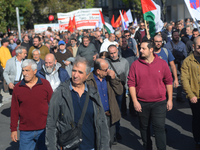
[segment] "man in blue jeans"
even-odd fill
[[[34,150],[37,145],[38,150],[46,150],[45,141],[45,132],[46,122],[48,111],[48,105],[52,95],[53,91],[49,82],[36,76],[37,69],[37,65],[32,59],[27,59],[22,62],[22,72],[24,79],[19,82],[15,85],[12,96],[11,109],[11,122],[10,126],[11,132],[11,137],[12,141],[17,142],[18,138],[17,132],[18,122],[19,119],[20,140],[19,145],[19,150]]]

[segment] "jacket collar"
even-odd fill
[[[36,84],[43,84],[40,78],[41,77],[35,76],[39,79],[38,80]],[[23,80],[25,79],[21,80],[21,82],[19,86],[23,86],[26,85],[25,81]]]

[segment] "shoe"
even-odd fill
[[[196,144],[195,149],[196,150],[200,150],[200,144]]]
[[[117,141],[116,137],[114,137],[114,141],[113,141],[112,145],[117,145]]]
[[[122,112],[121,115],[123,116],[127,116],[127,113],[126,112]]]
[[[176,101],[181,102],[185,102],[184,98],[183,100],[182,97],[178,97],[177,96]]]
[[[116,133],[116,139],[118,140],[122,140],[122,136],[118,133]]]
[[[3,105],[3,103],[0,103],[0,107],[4,106]]]

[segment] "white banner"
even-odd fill
[[[81,9],[66,13],[57,13],[58,21],[60,27],[60,31],[64,31],[67,30],[70,16],[71,18],[72,21],[74,15],[75,15],[76,25],[76,26],[78,30],[83,29],[94,29],[95,26],[99,19],[99,10],[103,10],[100,8],[93,8],[89,9]]]
[[[34,25],[34,29],[35,33],[40,33],[48,30],[46,29],[49,27],[53,28],[52,29],[52,31],[59,31],[59,24],[37,24],[39,25]]]

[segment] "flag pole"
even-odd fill
[[[147,23],[145,19],[145,25],[147,36],[148,39],[150,39],[150,35],[147,27]]]

